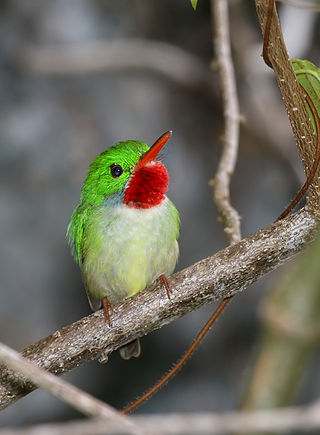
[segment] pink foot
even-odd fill
[[[159,279],[164,286],[166,290],[168,298],[169,300],[171,297],[171,295],[173,291],[172,287],[166,275],[162,274],[159,277]]]
[[[110,303],[109,302],[107,298],[104,298],[102,301],[104,316],[105,323],[107,323],[110,328],[111,326],[110,313],[112,312],[112,308]]]

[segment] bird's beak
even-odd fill
[[[158,154],[165,144],[168,141],[172,134],[172,131],[167,131],[167,132],[160,136],[156,141],[149,149],[146,153],[144,153],[140,160],[137,164],[135,168],[136,169],[138,169],[145,165],[149,162],[151,162],[155,160]]]

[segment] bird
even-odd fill
[[[172,134],[169,130],[157,139],[151,147],[142,142],[131,140],[119,142],[96,157],[91,164],[81,190],[80,202],[74,210],[67,228],[67,240],[74,258],[79,266],[90,306],[93,311],[103,308],[105,322],[111,327],[111,312],[113,306],[143,290],[158,279],[164,284],[169,298],[172,291],[171,286],[167,278],[174,271],[179,254],[178,240],[180,229],[180,218],[179,213],[173,202],[167,196],[169,178],[167,169],[157,156]],[[140,341],[137,339],[119,349],[121,357],[126,360],[140,355],[141,350]]]

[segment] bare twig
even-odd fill
[[[219,212],[222,216],[226,224],[225,231],[231,244],[241,241],[240,217],[236,210],[231,206],[230,199],[230,181],[236,162],[238,149],[239,129],[240,115],[235,80],[234,70],[231,56],[229,30],[227,0],[211,0],[211,6],[213,13],[213,24],[215,32],[214,41],[215,54],[218,67],[222,92],[224,107],[225,129],[223,140],[223,150],[217,172],[213,181],[214,191],[214,199]]]
[[[84,414],[91,417],[103,418],[105,427],[110,422],[123,430],[125,429],[127,434],[139,434],[146,433],[137,425],[132,422],[129,418],[122,415],[112,407],[93,397],[67,382],[60,379],[56,376],[47,372],[43,369],[38,367],[35,363],[30,361],[23,357],[15,351],[2,343],[0,343],[0,359],[8,368],[23,374],[25,378],[59,398]]]
[[[267,17],[264,30],[263,45],[263,50],[262,54],[264,61],[266,65],[273,69],[272,63],[271,62],[269,58],[269,43],[270,33],[273,15],[273,10],[275,6],[275,0],[268,0],[268,8]]]
[[[313,114],[316,126],[317,136],[316,141],[317,145],[316,147],[316,151],[313,164],[311,169],[307,177],[305,182],[298,192],[295,197],[287,207],[276,220],[280,220],[287,216],[296,206],[301,200],[304,196],[312,183],[317,172],[320,160],[320,123],[319,116],[312,100],[308,94],[304,94],[307,102]]]
[[[193,341],[187,350],[182,356],[164,376],[154,385],[141,396],[137,398],[134,402],[130,404],[122,410],[122,414],[126,414],[130,413],[151,397],[170,380],[174,376],[179,372],[183,366],[190,358],[198,347],[203,339],[206,335],[215,322],[219,317],[230,300],[230,298],[227,298],[222,301]]]
[[[226,412],[218,414],[210,413],[178,413],[133,416],[132,420],[149,433],[156,427],[160,429],[159,435],[176,435],[180,434],[189,435],[205,435],[229,433],[240,429],[245,433],[251,433],[251,431],[275,431],[279,434],[293,430],[307,431],[320,429],[320,401],[318,400],[310,405],[275,409],[262,410],[247,412]],[[0,430],[0,435],[112,435],[123,435],[124,431],[118,426],[106,425],[105,420],[92,419],[85,421],[74,421],[66,423],[57,423],[40,425],[15,429],[10,428]]]
[[[160,427],[163,434],[170,435],[182,433],[185,434],[200,434],[227,433],[241,429],[245,433],[255,430],[259,431],[266,430],[276,431],[278,433],[301,429],[305,431],[320,428],[320,402],[319,400],[308,406],[256,411],[251,413],[233,412],[215,415],[209,414],[202,414],[158,415],[150,417],[150,428],[155,427]],[[136,420],[147,429],[148,416],[140,418],[136,416]]]
[[[296,254],[312,239],[317,228],[317,221],[306,208],[237,243],[173,275],[170,279],[174,291],[170,300],[164,296],[162,284],[157,284],[114,307],[112,328],[107,328],[104,323],[103,313],[99,311],[70,325],[30,346],[23,351],[23,355],[38,365],[56,374],[64,373],[88,360],[103,358],[114,350],[129,342],[169,323],[185,314],[213,301],[225,298],[237,293]],[[19,398],[37,387],[27,380],[1,366],[0,371],[0,409],[4,408]]]

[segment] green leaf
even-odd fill
[[[197,7],[198,0],[190,0],[192,6],[195,11]]]
[[[297,79],[300,84],[304,89],[309,96],[313,103],[320,118],[320,69],[308,60],[292,59],[292,63]],[[315,133],[316,131],[316,127],[314,117],[308,103],[306,103],[306,107],[312,123]]]

